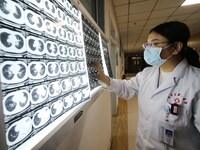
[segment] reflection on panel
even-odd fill
[[[0,74],[2,94],[2,103],[4,115],[5,131],[6,138],[8,149],[15,149],[22,145],[31,138],[37,136],[37,133],[54,122],[58,118],[67,112],[72,108],[85,101],[90,99],[90,90],[83,38],[81,12],[71,5],[68,0],[19,0],[2,0],[0,6]],[[97,48],[99,48],[96,41]]]

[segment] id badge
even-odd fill
[[[179,107],[178,104],[174,103],[176,104],[171,104],[171,114],[176,115],[178,115],[179,111]]]
[[[174,147],[174,142],[175,132],[172,126],[170,125],[166,122],[161,122],[160,125],[159,132],[159,136],[160,142],[161,142],[169,146]]]

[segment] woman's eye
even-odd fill
[[[152,43],[153,46],[160,44],[158,43]]]

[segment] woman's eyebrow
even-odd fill
[[[153,39],[150,41],[158,41],[159,42],[161,40],[157,39]]]
[[[145,41],[147,42],[159,42],[161,40],[157,39],[152,39],[150,40]]]

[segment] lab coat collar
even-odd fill
[[[153,95],[152,96],[171,87],[173,87],[177,84],[181,77],[182,78],[183,78],[187,69],[186,69],[188,65],[187,60],[185,59],[183,59],[176,67],[172,73],[170,78],[169,78],[165,81],[158,87],[159,77],[160,71],[158,67],[155,72],[152,75],[151,82],[152,80],[152,89],[154,89]]]
[[[183,78],[187,69],[189,64],[188,63],[186,59],[183,59],[176,67],[172,73],[172,76],[177,79]]]

